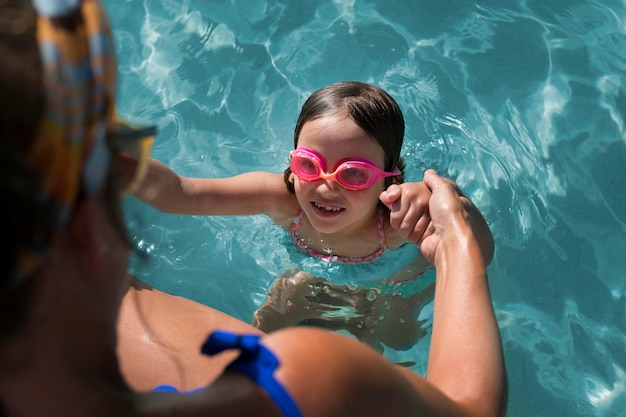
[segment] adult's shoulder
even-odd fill
[[[151,390],[158,385],[171,385],[181,390],[189,390],[208,385],[220,375],[227,364],[234,359],[236,352],[227,352],[210,358],[200,354],[200,347],[210,333],[215,330],[224,329],[236,332],[261,334],[260,330],[233,317],[207,306],[185,298],[160,291],[132,278],[131,285],[123,299],[118,322],[118,342],[117,349],[122,372],[128,384],[137,391]]]

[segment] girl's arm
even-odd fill
[[[151,158],[146,176],[138,190],[133,193],[136,197],[159,210],[170,213],[197,215],[242,215],[265,214],[276,220],[287,212],[291,213],[297,210],[297,202],[294,196],[288,192],[284,183],[282,174],[277,174],[265,172],[251,172],[227,178],[192,178],[181,176],[163,163]]]

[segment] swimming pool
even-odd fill
[[[332,82],[349,79],[370,82],[385,88],[400,103],[408,125],[403,156],[408,164],[407,179],[418,180],[425,168],[432,167],[457,181],[480,208],[493,229],[497,250],[489,270],[492,293],[502,333],[510,383],[509,417],[547,416],[619,416],[626,405],[626,207],[626,4],[621,0],[516,0],[504,7],[500,1],[261,1],[137,1],[107,0],[120,56],[119,113],[135,122],[155,121],[160,129],[153,155],[185,175],[222,177],[252,170],[283,171],[292,142],[292,132],[302,101],[314,90]],[[273,278],[282,272],[287,255],[282,232],[264,218],[167,216],[130,199],[125,202],[129,227],[138,249],[131,266],[135,275],[159,288],[198,300],[249,322]],[[426,345],[405,352],[422,372]]]

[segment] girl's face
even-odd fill
[[[375,217],[380,194],[384,188],[384,179],[380,179],[367,189],[359,191],[353,191],[346,189],[333,180],[321,179],[310,181],[305,181],[292,174],[296,197],[305,214],[314,228],[321,233],[357,233],[372,223]],[[345,114],[325,116],[306,122],[303,126],[298,139],[298,146],[307,147],[318,153],[325,159],[328,171],[332,172],[341,160],[360,158],[371,160],[381,171],[384,167],[384,150],[373,138]]]

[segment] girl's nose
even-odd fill
[[[332,193],[338,193],[343,188],[339,183],[332,179],[319,179],[320,183],[318,186],[318,191],[324,192],[324,191]]]

